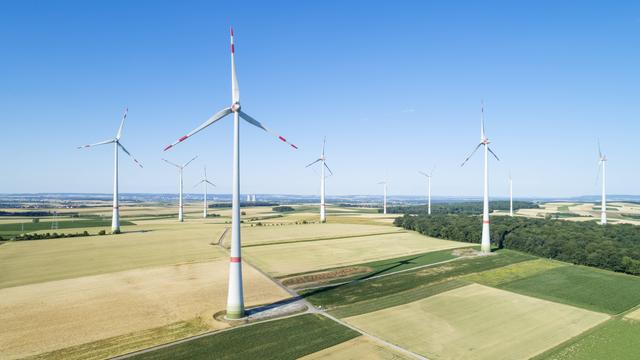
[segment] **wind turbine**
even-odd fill
[[[207,218],[208,207],[207,200],[207,184],[211,185],[215,187],[216,185],[212,183],[207,179],[206,170],[206,165],[204,168],[204,176],[201,180],[201,181],[197,183],[194,187],[196,187],[201,184],[204,184],[204,200],[203,218]]]
[[[321,162],[321,173],[320,178],[321,176],[320,189],[320,222],[322,223],[326,222],[325,203],[325,178],[326,180],[325,171],[325,167],[332,176],[332,172],[326,164],[325,150],[326,140],[325,136],[323,143],[322,151],[321,155],[318,159],[311,163],[305,167],[309,167],[313,165],[318,162]]]
[[[383,184],[383,214],[387,214],[387,188],[388,184],[387,180],[385,180],[378,183],[379,184]]]
[[[432,168],[432,171],[428,174],[424,172],[420,171],[418,172],[427,178],[428,180],[428,215],[431,215],[431,181],[434,170]]]
[[[96,143],[82,146],[79,146],[78,149],[83,148],[87,148],[100,145],[104,145],[114,143],[114,178],[113,201],[112,228],[112,233],[120,233],[119,208],[118,179],[118,158],[119,148],[132,158],[135,163],[142,168],[142,164],[132,156],[130,152],[119,142],[122,134],[124,123],[128,113],[128,109],[126,109],[121,120],[121,123],[115,138]]]
[[[490,140],[485,136],[484,121],[484,104],[481,102],[481,133],[480,142],[469,156],[465,159],[461,165],[461,168],[470,159],[481,146],[484,146],[484,180],[483,203],[483,213],[481,249],[482,253],[490,253],[491,249],[490,242],[490,231],[489,208],[488,181],[488,153],[491,153],[498,161],[499,159],[497,156],[489,147]]]
[[[599,164],[601,168],[602,172],[602,183],[601,206],[601,224],[605,226],[607,222],[606,205],[606,163],[608,160],[606,156],[602,152],[600,146],[600,142],[598,141]]]
[[[509,203],[510,207],[509,214],[512,218],[513,216],[513,183],[512,178],[510,173],[509,176]]]
[[[164,149],[165,151],[185,140],[212,124],[228,115],[233,114],[234,123],[233,152],[233,172],[232,195],[232,237],[230,253],[230,267],[226,318],[239,319],[244,317],[244,309],[241,264],[240,207],[240,176],[239,172],[240,156],[239,148],[240,134],[240,118],[257,127],[272,134],[282,141],[297,149],[295,145],[288,142],[285,138],[274,133],[252,117],[241,111],[239,90],[234,55],[233,28],[230,32],[231,42],[231,70],[232,102],[230,107],[221,110],[192,131]]]
[[[178,220],[183,223],[184,219],[183,206],[183,169],[187,166],[194,160],[198,157],[197,154],[196,156],[183,165],[179,165],[169,161],[163,158],[162,160],[171,165],[179,169],[179,207]]]

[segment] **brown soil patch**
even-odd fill
[[[352,267],[346,267],[333,270],[319,272],[286,278],[282,282],[283,285],[292,287],[293,288],[299,287],[303,285],[308,285],[318,283],[325,283],[332,280],[344,278],[359,274],[367,273],[373,271],[373,268],[362,266],[354,266]]]

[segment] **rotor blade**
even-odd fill
[[[165,152],[177,144],[183,141],[197,133],[232,112],[230,108],[225,108],[212,116],[206,121],[195,129],[186,135],[180,138],[172,144],[165,147],[164,150]]]
[[[206,171],[206,166],[204,166],[204,180],[208,179],[207,178]]]
[[[326,136],[325,135],[323,142],[322,153],[322,157],[324,157],[325,153],[326,140]]]
[[[480,146],[484,144],[480,143],[479,143],[469,156],[466,158],[460,166],[464,166],[467,161],[471,158],[480,147]]]
[[[481,104],[481,140],[483,140],[485,139],[485,135],[484,116],[484,103],[482,99]]]
[[[326,163],[324,163],[324,165],[331,175],[333,175],[332,171],[330,169]]]
[[[78,149],[91,147],[101,145],[108,144],[118,141],[115,139],[110,139],[112,140],[107,140],[100,142],[92,144],[82,145],[84,146],[79,146],[77,147]]]
[[[121,120],[121,123],[116,136],[116,138],[118,141],[121,137],[124,124],[126,118],[128,113],[128,108],[125,108],[125,111]]]
[[[600,161],[601,160],[603,156],[601,150],[600,142],[598,138],[597,142],[598,146],[598,152]]]
[[[230,29],[230,38],[231,60],[232,84],[232,103],[235,104],[240,101],[240,96],[238,83],[235,62],[234,36],[234,35],[232,26]]]
[[[117,142],[118,146],[128,155],[132,158],[135,163],[140,167],[143,168],[142,164],[134,157],[133,156],[121,143]]]
[[[498,157],[489,146],[488,148],[487,148],[490,153],[496,158],[496,160],[500,161],[500,159]]]
[[[421,171],[418,171],[419,173],[426,177],[430,177],[430,175],[428,175],[428,174]]]
[[[181,166],[165,159],[163,157],[162,160],[169,164],[178,168],[179,170],[181,167]]]
[[[194,185],[194,188],[201,184],[205,182],[205,180],[202,180],[200,181]]]
[[[216,185],[211,182],[207,180],[205,180],[203,181],[215,187]]]
[[[306,167],[309,167],[322,160],[323,159],[318,159],[313,162],[307,165]]]
[[[436,168],[436,165],[434,165],[431,171],[429,176],[431,176],[429,177],[433,176],[434,173]]]
[[[196,155],[195,157],[190,160],[185,164],[181,167],[184,168],[187,166],[193,161],[197,158],[198,158],[199,155]]]
[[[299,148],[295,145],[287,141],[284,137],[280,136],[267,128],[259,122],[247,114],[239,110],[238,109],[238,114],[245,120],[253,125],[262,129],[265,131],[270,133],[275,136],[280,140],[288,144],[292,147],[296,149],[298,149]]]

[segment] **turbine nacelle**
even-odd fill
[[[237,101],[233,103],[230,108],[231,112],[236,112],[240,111],[241,107],[240,103],[241,102]]]

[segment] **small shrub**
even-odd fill
[[[106,235],[106,231],[104,230],[100,230],[98,234],[99,235]]]

